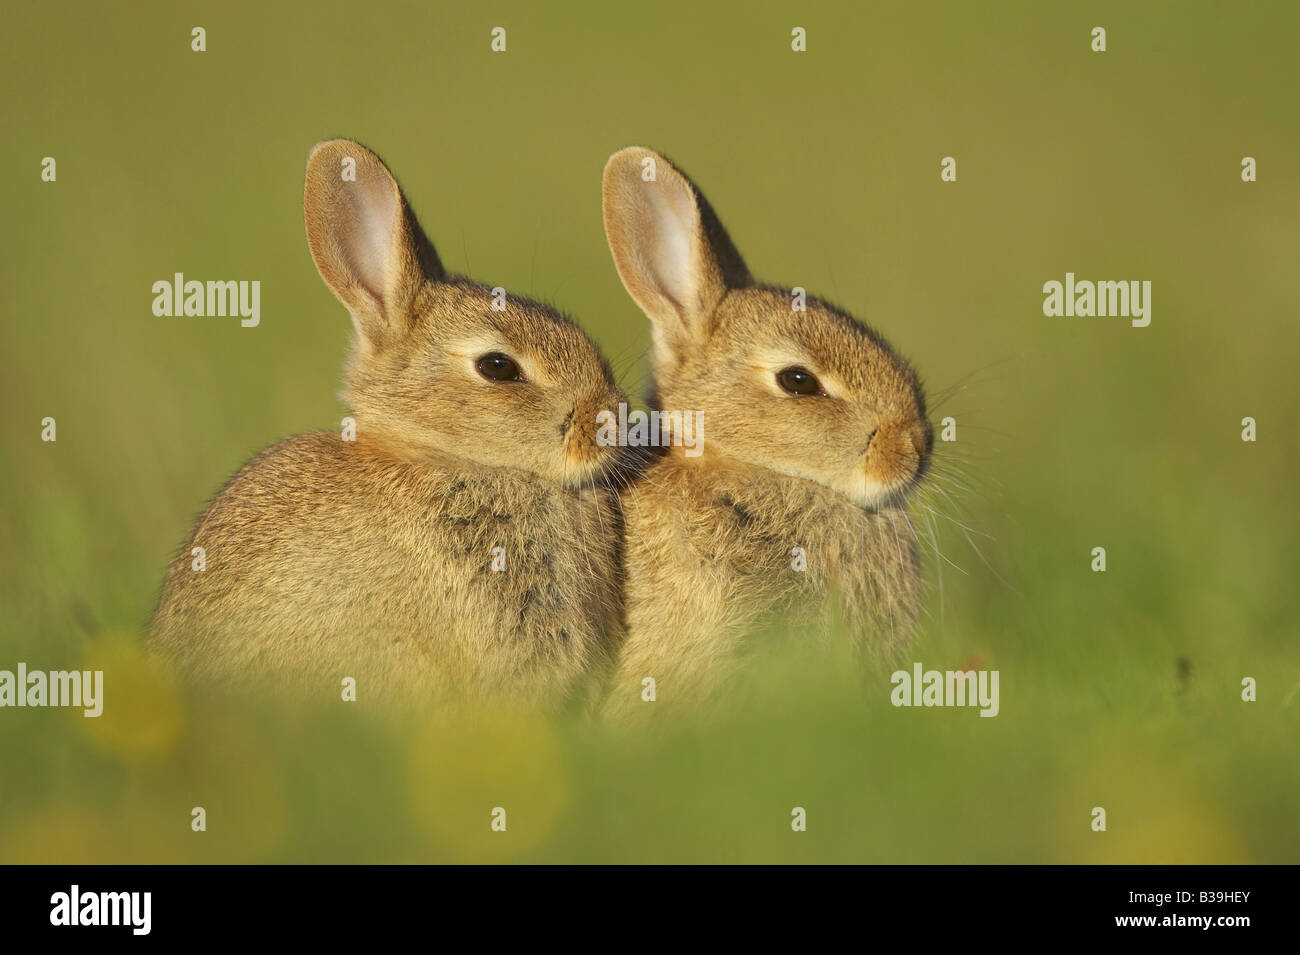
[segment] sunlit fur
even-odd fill
[[[627,540],[627,637],[604,710],[616,719],[689,708],[723,685],[745,645],[744,637],[777,611],[790,611],[812,640],[834,616],[844,621],[859,648],[889,653],[904,643],[920,610],[920,577],[916,541],[902,498],[924,475],[933,443],[922,391],[911,368],[874,332],[826,303],[809,299],[806,311],[794,311],[790,292],[756,285],[709,206],[682,174],[663,157],[635,147],[616,154],[606,167],[604,197],[607,236],[624,284],[653,322],[654,407],[697,412],[703,417],[704,454],[693,458],[672,447],[622,494]],[[791,396],[777,384],[776,372],[799,365],[817,376],[826,394]],[[646,156],[657,159],[657,180],[649,183],[640,176]],[[642,680],[656,679],[656,703],[642,702]],[[807,570],[794,571],[795,547],[806,553]],[[688,273],[677,277],[664,271],[674,262]],[[680,225],[688,236],[664,237]]]
[[[624,401],[596,347],[576,326],[548,308],[511,296],[495,311],[491,289],[445,274],[382,162],[355,142],[335,141],[318,145],[309,161],[306,196],[309,241],[323,278],[350,309],[359,333],[342,392],[356,422],[355,442],[328,431],[290,438],[273,446],[245,465],[206,508],[167,573],[151,643],[187,670],[239,684],[293,685],[308,692],[337,699],[344,676],[358,679],[358,696],[431,702],[471,696],[553,709],[604,677],[620,629],[621,546],[618,506],[603,478],[618,450],[596,445],[596,413]],[[486,381],[475,369],[478,357],[499,350],[516,360],[524,382]],[[341,156],[355,157],[364,192],[350,193],[335,183]],[[195,547],[206,550],[206,570],[191,570]],[[495,548],[504,556],[505,570],[493,570]]]

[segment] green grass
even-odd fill
[[[1295,263],[1300,253],[1300,130],[1294,118],[1296,8],[1289,4],[1022,4],[751,4],[744,15],[697,3],[615,8],[502,3],[489,14],[420,4],[318,5],[302,15],[248,2],[180,12],[167,5],[8,4],[2,56],[10,88],[3,173],[0,578],[0,666],[63,668],[110,656],[117,704],[99,722],[52,710],[0,710],[0,859],[131,861],[343,860],[1162,862],[1300,862],[1300,656],[1297,652],[1297,424]],[[887,673],[860,674],[789,647],[758,655],[743,704],[727,717],[631,736],[571,722],[519,724],[499,715],[466,737],[324,700],[318,710],[236,705],[184,695],[134,656],[168,558],[207,499],[250,454],[286,434],[338,426],[337,388],[350,323],[316,275],[303,238],[300,185],[309,146],[340,134],[367,142],[390,162],[448,267],[558,305],[592,331],[634,393],[646,384],[647,324],[620,286],[601,233],[598,178],[607,155],[636,142],[679,160],[714,203],[756,275],[830,298],[873,324],[915,361],[933,392],[959,388],[935,414],[956,416],[959,432],[923,501],[935,507],[926,618],[912,658],[945,669],[976,655],[1001,672],[1001,714],[891,708]],[[262,323],[153,317],[150,286],[173,273],[262,281]],[[1083,278],[1152,280],[1153,323],[1043,317],[1041,285],[1069,270]],[[939,158],[958,157],[958,183],[939,183]],[[1108,27],[1109,52],[1088,51],[1091,26]],[[508,28],[508,53],[489,54],[489,29]],[[808,28],[809,53],[788,52],[793,25]],[[1259,159],[1259,182],[1239,181],[1243,155]],[[207,27],[208,53],[189,52],[192,26]],[[508,808],[509,832],[490,833],[488,812]],[[194,805],[208,808],[208,833],[189,831]],[[808,809],[808,832],[790,832],[791,807]],[[57,158],[58,182],[40,182],[41,157]],[[1107,547],[1107,573],[1089,571],[1092,547]],[[1108,809],[1108,832],[1089,831],[1092,807]],[[1258,443],[1239,440],[1244,416],[1259,420]],[[44,416],[58,419],[58,442],[39,440]],[[1239,700],[1244,676],[1258,679],[1258,702]]]

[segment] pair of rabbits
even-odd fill
[[[214,677],[332,685],[349,675],[371,696],[433,700],[476,698],[551,709],[582,699],[614,718],[701,703],[722,685],[752,632],[773,611],[808,613],[819,630],[835,614],[863,649],[898,647],[918,615],[920,578],[916,541],[902,498],[924,475],[933,441],[917,376],[880,337],[847,315],[813,299],[797,311],[791,293],[755,283],[709,205],[682,172],[650,150],[628,147],[610,158],[603,175],[604,227],[622,283],[652,322],[653,408],[693,412],[703,422],[702,454],[673,445],[642,457],[598,439],[598,415],[626,401],[598,349],[574,323],[546,307],[446,273],[387,167],[354,141],[317,144],[308,161],[304,213],[309,247],[323,280],[349,310],[357,332],[343,393],[355,419],[355,436],[326,432],[287,438],[250,461],[210,503],[167,573],[149,641],[187,670]]]

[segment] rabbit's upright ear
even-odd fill
[[[646,148],[628,147],[614,154],[605,165],[602,191],[604,226],[612,255],[625,288],[651,320],[656,361],[674,363],[711,332],[711,315],[728,289],[752,284],[752,277],[702,194],[669,160]]]
[[[394,177],[377,155],[359,144],[345,139],[317,143],[308,159],[304,197],[304,211],[310,252],[324,281],[349,310],[365,344],[378,349],[408,333],[417,295],[424,283],[445,276],[437,255],[409,208]]]

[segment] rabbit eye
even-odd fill
[[[476,363],[477,370],[486,379],[499,382],[524,381],[523,375],[516,362],[502,353],[495,352],[482,356]]]
[[[805,368],[798,366],[794,366],[782,370],[776,374],[777,381],[781,388],[791,395],[802,396],[825,395],[817,378]]]

